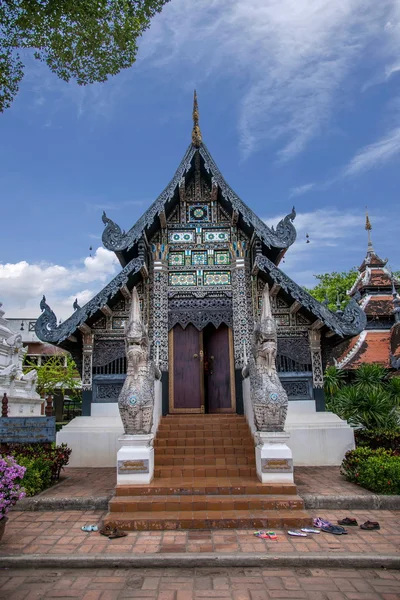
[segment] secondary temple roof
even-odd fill
[[[293,224],[296,214],[294,209],[273,228],[268,226],[243,202],[226,182],[202,140],[198,119],[197,95],[194,97],[192,141],[170,183],[127,233],[125,232],[104,213],[102,218],[105,226],[102,238],[105,247],[115,252],[123,267],[120,273],[100,292],[82,308],[75,303],[74,307],[75,311],[66,321],[58,325],[56,316],[43,298],[40,305],[43,312],[36,322],[36,332],[39,338],[48,342],[57,344],[69,350],[81,342],[84,327],[90,324],[98,318],[106,305],[115,301],[122,295],[126,295],[142,274],[147,277],[146,250],[150,247],[148,242],[159,229],[165,226],[168,217],[180,198],[180,186],[193,174],[196,161],[200,155],[200,166],[203,177],[208,178],[214,196],[232,218],[232,224],[236,224],[251,238],[259,240],[258,255],[255,259],[254,268],[262,273],[272,284],[276,284],[292,303],[298,302],[302,308],[320,328],[324,326],[334,334],[341,337],[353,336],[365,328],[366,316],[353,298],[342,316],[334,313],[311,296],[277,267],[281,258],[296,239],[296,230]]]
[[[374,250],[371,239],[371,233],[372,227],[367,213],[365,228],[368,234],[368,244],[366,257],[359,268],[359,274],[349,293],[352,298],[358,297],[360,306],[366,314],[367,320],[365,330],[351,339],[338,345],[334,351],[334,361],[339,369],[354,369],[364,363],[377,363],[387,368],[393,368],[400,369],[400,310],[396,312],[396,308],[400,305],[400,300],[398,293],[400,282],[386,266],[388,261],[380,258]],[[399,364],[395,367],[394,360],[399,359]]]

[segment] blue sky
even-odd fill
[[[348,269],[361,263],[366,251],[365,206],[369,207],[375,249],[395,269],[400,269],[399,243],[400,128],[400,2],[390,0],[262,0],[171,0],[142,39],[137,63],[105,83],[84,88],[59,81],[45,66],[25,55],[26,75],[13,107],[0,116],[0,196],[1,200],[0,297],[8,316],[37,316],[42,293],[60,318],[69,316],[76,295],[81,305],[103,287],[119,269],[114,256],[101,247],[102,209],[122,227],[129,229],[170,180],[190,141],[193,88],[198,90],[202,136],[228,183],[259,216],[272,225],[296,205],[298,240],[288,253],[283,268],[301,285],[312,285],[314,273]],[[308,232],[311,244],[304,242]]]

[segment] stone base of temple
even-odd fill
[[[91,408],[91,417],[76,417],[59,431],[56,438],[57,444],[66,443],[72,450],[69,466],[74,467],[115,467],[117,454],[123,444],[119,439],[124,435],[124,431],[117,403],[92,403]],[[160,381],[155,381],[155,402],[154,406],[152,434],[156,433],[161,415],[162,390]]]
[[[257,481],[254,446],[254,442],[244,416],[234,415],[170,415],[162,419],[154,442],[155,456],[154,481],[149,485],[117,485],[116,494],[110,501],[105,523],[114,523],[126,530],[230,529],[260,529],[290,527],[299,527],[312,524],[310,517],[304,509],[303,501],[297,494],[296,486],[292,483],[273,483],[263,484]]]
[[[294,466],[340,466],[346,452],[355,447],[353,429],[336,415],[330,412],[316,412],[315,401],[289,401],[285,430],[290,435],[287,444],[292,453]],[[248,378],[243,381],[243,394],[245,415],[253,435],[258,435],[255,431],[254,418],[250,394],[250,383]]]

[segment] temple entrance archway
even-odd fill
[[[169,390],[169,413],[236,413],[233,340],[232,331],[227,325],[222,324],[217,328],[211,324],[200,331],[190,322],[184,329],[178,323],[169,331],[169,363],[170,367]]]

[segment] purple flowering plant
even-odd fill
[[[6,516],[10,508],[16,504],[16,502],[25,496],[25,492],[23,487],[21,487],[20,483],[24,476],[26,468],[18,465],[14,458],[10,456],[0,456],[0,520]]]

